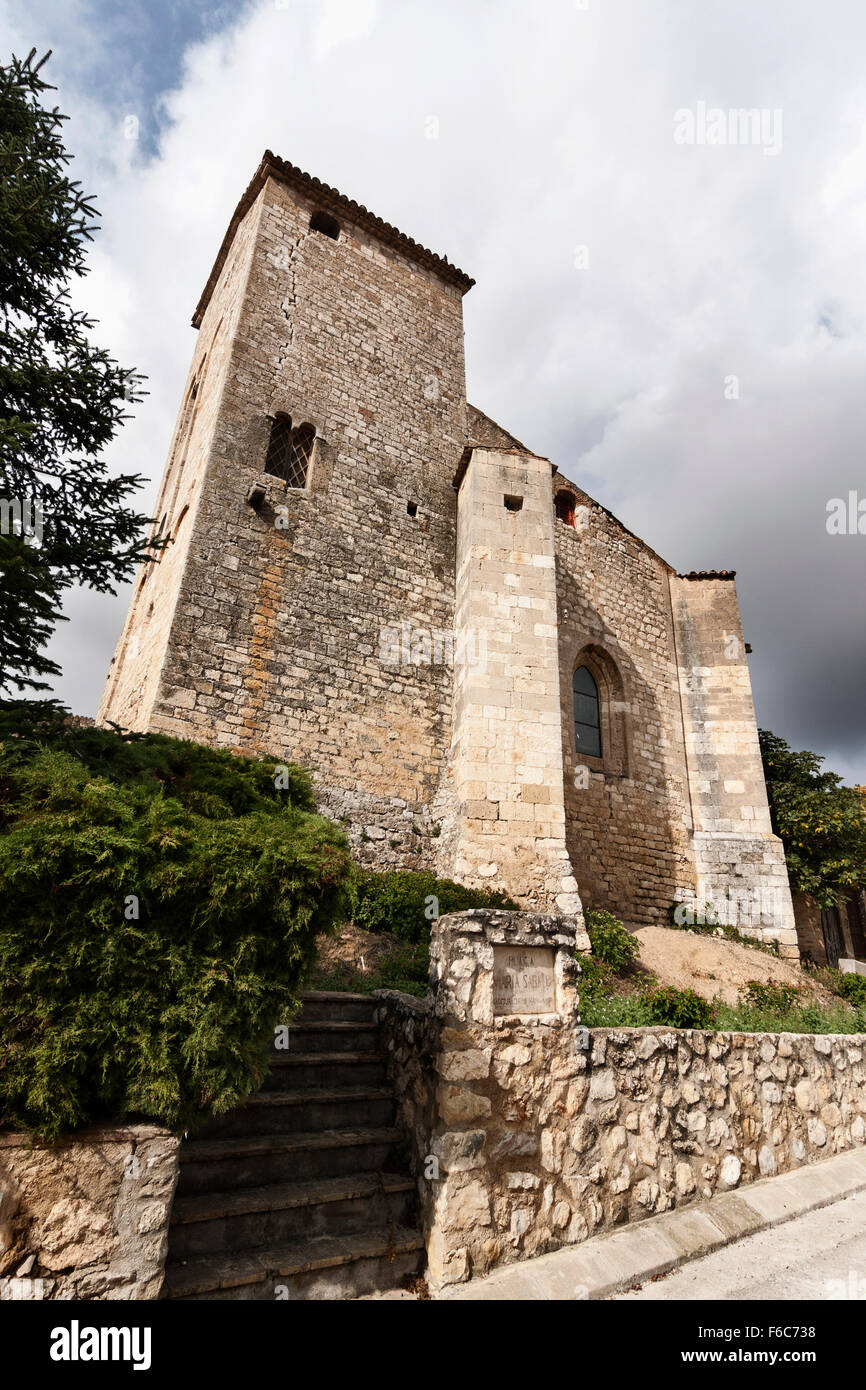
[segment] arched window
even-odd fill
[[[278,414],[272,421],[265,467],[265,472],[271,475],[286,480],[288,473],[289,458],[291,447],[292,425],[291,418],[284,414]]]
[[[574,674],[572,684],[575,740],[578,756],[602,757],[600,709],[598,687],[595,679],[586,666],[579,666]]]
[[[575,516],[576,497],[568,491],[560,490],[555,497],[555,511],[558,518],[565,524],[576,530]]]
[[[337,241],[340,233],[339,221],[330,214],[321,210],[317,210],[312,215],[310,221],[310,229],[321,233]]]
[[[302,423],[293,430],[292,437],[291,462],[292,474],[291,486],[304,488],[307,484],[308,471],[316,434],[315,427],[308,423]]]
[[[304,488],[307,484],[307,477],[315,436],[315,426],[305,422],[293,429],[291,417],[285,414],[278,414],[272,422],[265,468],[265,472],[286,481],[292,488]]]

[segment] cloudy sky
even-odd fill
[[[150,393],[112,450],[113,465],[148,476],[145,509],[154,497],[195,338],[189,320],[231,212],[266,146],[316,175],[463,267],[479,281],[465,300],[469,398],[587,489],[680,570],[736,568],[759,720],[798,746],[816,750],[851,781],[866,782],[864,594],[866,534],[827,534],[827,503],[855,492],[866,503],[866,11],[861,0],[717,0],[312,0],[125,0],[0,0],[3,53],[48,48],[77,174],[97,199],[103,224],[81,300],[100,319],[98,337],[122,363],[147,373]],[[128,599],[72,594],[52,651],[65,670],[56,692],[79,713],[94,713]],[[728,111],[764,112],[756,130],[727,127]]]

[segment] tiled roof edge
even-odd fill
[[[733,570],[725,570],[723,571],[693,571],[686,573],[678,573],[676,577],[691,580],[701,580],[705,579],[716,580],[734,580],[737,572]]]
[[[192,318],[193,327],[199,327],[238,227],[268,178],[275,177],[313,198],[327,210],[345,216],[411,260],[435,272],[443,279],[466,293],[476,281],[445,258],[426,248],[339,191],[266,150],[252,179],[235,209],[207,282]]]

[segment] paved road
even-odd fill
[[[715,1299],[719,1300],[832,1299],[866,1299],[866,1193],[861,1193],[732,1244],[656,1281],[644,1284],[640,1291],[616,1295],[618,1301]]]

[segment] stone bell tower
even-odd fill
[[[158,530],[172,539],[158,562],[142,567],[100,708],[100,720],[303,762],[314,771],[320,802],[393,866],[416,866],[440,850],[434,831],[447,812],[446,782],[454,673],[447,662],[405,660],[384,638],[395,631],[452,633],[454,620],[455,474],[466,440],[462,297],[474,282],[459,269],[327,186],[267,152],[232,219],[193,320],[199,334],[157,505]]]

